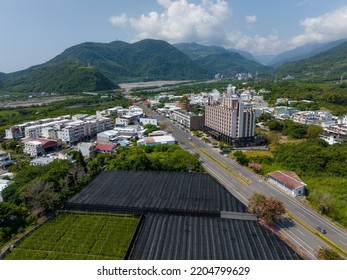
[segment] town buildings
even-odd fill
[[[98,132],[108,130],[113,128],[113,123],[112,119],[98,115],[93,115],[79,114],[71,117],[69,115],[56,118],[45,119],[13,126],[5,131],[6,134],[5,139],[14,140],[18,140],[24,138],[45,138],[62,141],[64,143],[71,144],[76,143],[88,138],[95,137]]]

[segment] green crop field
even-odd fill
[[[6,259],[19,260],[50,260],[54,259],[61,260],[122,260],[124,257],[136,229],[139,219],[134,217],[115,215],[72,214],[61,214],[34,232],[7,256]]]

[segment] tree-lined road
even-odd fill
[[[248,205],[248,200],[254,192],[258,192],[268,196],[278,197],[285,205],[286,209],[295,215],[314,230],[315,226],[319,225],[323,227],[327,230],[326,237],[342,248],[347,251],[347,232],[343,229],[335,225],[321,216],[312,209],[297,199],[286,193],[279,188],[270,184],[259,175],[240,165],[235,161],[220,154],[217,149],[198,138],[190,135],[190,132],[178,127],[178,125],[172,125],[168,119],[149,110],[145,110],[147,114],[156,117],[158,121],[167,123],[172,129],[172,134],[183,148],[193,153],[199,153],[203,167],[235,196],[246,205]],[[299,248],[310,258],[315,259],[315,251],[321,247],[329,247],[329,245],[311,231],[300,224],[293,220],[290,226],[282,227],[281,233]],[[238,175],[234,175],[202,151],[204,151]],[[245,178],[250,184],[245,184]]]

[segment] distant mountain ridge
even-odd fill
[[[45,74],[46,70],[50,73],[57,71],[65,73],[71,70],[78,71],[80,75],[85,74],[90,77],[91,69],[94,69],[93,75],[94,85],[89,84],[91,89],[98,90],[113,89],[117,83],[122,82],[152,80],[184,80],[207,79],[212,77],[211,73],[196,63],[183,53],[165,41],[147,39],[131,44],[119,41],[108,43],[95,43],[89,42],[80,44],[69,48],[48,62],[43,64],[34,66],[22,71],[11,73],[4,76],[5,81],[0,82],[0,89],[11,91],[32,91],[38,89],[45,91],[53,89],[45,83],[48,73]],[[77,78],[79,75],[69,74],[77,80],[66,79],[66,77],[59,82],[55,82],[52,84],[67,83],[73,83],[65,87],[61,86],[54,90],[59,91],[59,89],[70,88],[79,91],[86,88],[81,84],[80,90],[75,86],[82,77]],[[56,79],[63,78],[61,75],[56,75]],[[70,67],[73,65],[77,67]]]
[[[67,60],[77,60],[100,69],[108,78],[117,82],[145,80],[155,80],[166,79],[170,80],[179,79],[201,79],[209,77],[209,73],[191,60],[185,55],[165,41],[149,39],[146,39],[141,41],[131,44],[120,41],[116,41],[109,43],[85,43],[71,47],[50,61],[49,64],[55,64]]]
[[[321,74],[322,79],[335,79],[342,74],[341,71],[347,71],[345,64],[345,57],[346,51],[344,40],[336,41],[317,47],[310,53],[325,50],[310,58],[290,63],[286,63],[278,67],[276,71],[255,61],[256,60],[250,53],[234,50],[230,50],[217,46],[205,46],[195,43],[184,43],[172,45],[162,40],[146,39],[132,44],[120,41],[116,41],[108,43],[98,43],[88,42],[72,46],[46,63],[36,65],[24,70],[8,74],[0,73],[0,91],[22,91],[34,92],[38,91],[71,92],[108,90],[116,88],[118,83],[123,82],[161,80],[201,80],[213,78],[215,74],[220,73],[227,78],[234,78],[235,74],[243,72],[268,76],[275,74],[279,75],[310,76],[317,77]],[[306,46],[301,48],[307,52],[310,47]]]
[[[243,72],[251,73],[255,74],[257,72],[264,73],[270,70],[271,68],[263,65],[253,60],[250,60],[246,58],[238,52],[228,50],[224,48],[216,46],[206,46],[195,43],[182,43],[176,44],[174,46],[191,58],[200,65],[201,65],[215,74],[220,73],[224,74],[227,78],[231,78],[235,76],[235,74]]]
[[[317,80],[334,81],[339,80],[341,76],[345,73],[347,74],[347,41],[325,51],[308,58],[293,62],[289,62],[277,67],[274,71],[277,75],[282,76],[291,75],[297,77],[304,77],[309,78],[312,80],[316,79]]]
[[[347,41],[347,39],[341,39],[336,41],[321,43],[309,44],[295,48],[295,49],[291,50],[281,53],[276,56],[270,61],[266,64],[273,67],[277,67],[287,62],[291,62],[296,61],[314,56],[315,55],[326,51]]]
[[[0,82],[6,79],[7,75],[7,74],[0,72]]]

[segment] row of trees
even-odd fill
[[[276,131],[280,132],[284,135],[291,137],[295,139],[304,139],[302,138],[313,139],[318,138],[324,132],[322,128],[318,126],[314,125],[310,125],[310,126],[294,122],[290,120],[270,120],[267,122],[268,128],[269,126],[270,131]]]

